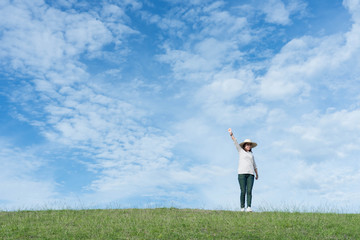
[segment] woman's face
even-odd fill
[[[252,147],[251,143],[245,143],[244,146],[245,151],[250,151]]]

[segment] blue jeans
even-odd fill
[[[240,187],[241,192],[240,194],[240,198],[241,208],[244,208],[245,206],[245,193],[247,196],[247,206],[250,207],[251,207],[252,195],[252,190],[254,182],[254,175],[250,174],[238,174],[238,179]]]

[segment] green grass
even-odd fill
[[[92,210],[56,210],[34,211],[0,212],[0,239],[6,239],[360,239],[360,214],[310,213],[267,212],[255,213],[247,213],[228,211],[164,208],[155,209],[124,209]]]

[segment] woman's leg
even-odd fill
[[[245,202],[246,186],[246,178],[245,174],[238,174],[238,180],[240,187],[241,192],[240,195],[240,200],[241,208],[245,208]]]
[[[248,174],[246,184],[247,201],[247,206],[250,207],[251,207],[252,197],[252,190],[254,182],[254,175]]]

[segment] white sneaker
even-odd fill
[[[241,208],[240,212],[241,210],[241,212],[245,212],[245,208]]]
[[[248,212],[252,212],[252,211],[251,207],[247,207],[246,211]]]

